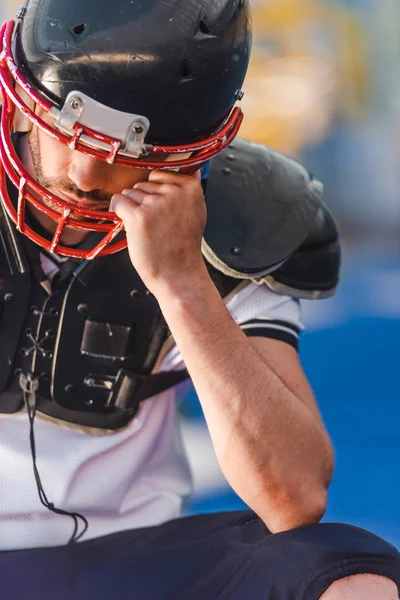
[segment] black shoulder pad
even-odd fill
[[[208,216],[203,243],[203,253],[206,260],[225,275],[238,278],[261,278],[279,267],[306,239],[315,222],[316,214],[321,204],[323,185],[314,179],[302,165],[264,146],[236,138],[232,145],[213,159],[206,191],[206,200]]]
[[[337,225],[331,213],[325,205],[321,205],[316,217],[314,225],[305,241],[283,265],[264,279],[268,286],[280,293],[302,298],[323,298],[331,296],[334,292],[339,280],[341,252]]]

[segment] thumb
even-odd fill
[[[144,201],[144,194],[140,190],[132,189],[130,190],[125,190],[119,194],[115,194],[111,199],[109,210],[114,213],[125,222],[133,217],[134,213]]]

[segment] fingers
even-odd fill
[[[125,190],[120,194],[115,194],[112,198],[110,204],[110,211],[115,212],[116,215],[125,222],[144,202],[147,196],[145,192],[135,189]]]
[[[196,182],[201,180],[201,174],[200,170],[196,171],[193,175],[185,175],[180,173],[160,170],[153,170],[150,174],[148,180],[149,182],[153,182],[171,184],[177,185],[179,186],[188,183]]]
[[[139,190],[148,194],[157,195],[162,195],[167,194],[172,191],[179,191],[179,186],[175,184],[165,183],[159,183],[147,181],[148,182],[140,182],[134,185],[134,190]]]
[[[124,221],[134,214],[138,207],[145,203],[149,205],[161,200],[161,198],[173,200],[178,199],[183,188],[188,192],[190,197],[198,186],[201,178],[201,174],[199,170],[193,175],[184,175],[174,172],[154,170],[150,173],[148,181],[138,182],[133,188],[123,190],[121,194],[116,194],[112,197],[110,205],[110,211],[115,212],[116,215]]]

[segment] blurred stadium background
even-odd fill
[[[400,2],[396,0],[253,0],[254,50],[243,102],[246,117],[241,136],[264,143],[304,162],[325,185],[325,198],[340,223],[344,248],[342,282],[335,299],[304,303],[304,322],[307,328],[302,340],[301,355],[335,446],[337,463],[325,520],[347,522],[367,528],[383,536],[400,548],[400,353],[399,349],[400,323]],[[195,394],[190,391],[182,408],[182,426],[193,469],[195,493],[186,505],[186,513],[242,508],[242,503],[229,488],[217,465]],[[0,20],[13,16],[21,1],[1,0]]]

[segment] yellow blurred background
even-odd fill
[[[364,42],[359,22],[349,10],[331,3],[314,0],[261,0],[253,3],[254,46],[251,63],[245,87],[246,95],[243,103],[246,116],[242,136],[264,143],[288,154],[298,154],[303,147],[316,142],[326,135],[336,114],[340,113],[348,115],[364,110],[366,98],[367,63]]]

